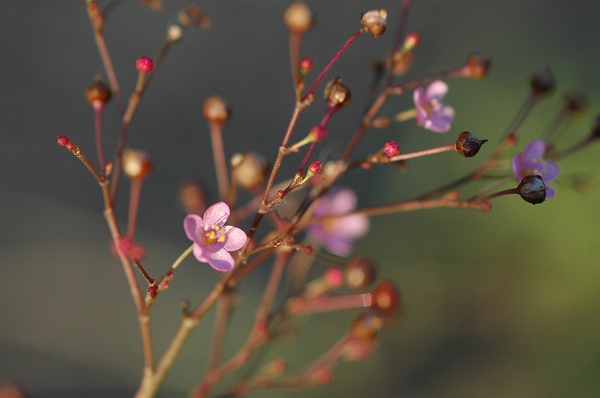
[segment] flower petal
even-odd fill
[[[336,235],[342,238],[352,239],[356,239],[362,237],[367,233],[370,226],[370,221],[368,217],[364,215],[360,214],[356,214],[338,219],[336,222],[335,231],[334,235]]]
[[[546,184],[546,198],[553,198],[555,195],[555,190],[553,188]]]
[[[428,101],[431,101],[433,99],[441,100],[448,92],[448,85],[444,82],[440,80],[435,80],[427,87],[425,95],[426,95]]]
[[[230,214],[230,208],[226,203],[222,202],[217,202],[206,210],[204,214],[204,225],[208,227],[214,225],[220,226],[224,226]]]
[[[559,165],[555,163],[550,161],[546,161],[544,164],[544,170],[545,172],[543,178],[546,183],[555,179],[559,176],[560,172],[560,170]]]
[[[536,159],[541,159],[545,153],[546,147],[545,142],[541,139],[536,139],[527,145],[522,154],[524,161],[528,161]]]
[[[189,214],[184,219],[184,230],[187,236],[191,241],[196,242],[200,236],[204,233],[204,225],[203,220],[200,216],[193,214]]]
[[[239,228],[232,226],[226,226],[226,240],[224,245],[224,249],[228,251],[234,251],[242,248],[247,241],[247,237],[244,231]]]
[[[340,256],[345,257],[351,254],[353,248],[351,242],[338,236],[332,235],[324,243],[325,248],[330,252],[336,255]]]
[[[218,271],[225,272],[231,271],[233,269],[234,263],[233,257],[231,256],[229,252],[223,249],[216,252],[208,254],[208,264],[214,269]]]
[[[332,193],[330,207],[328,214],[341,214],[352,210],[356,208],[357,202],[357,197],[353,190],[347,189],[340,189]]]
[[[197,243],[194,243],[193,248],[193,253],[196,259],[200,262],[204,263],[208,263],[209,261],[207,257],[207,252],[205,248],[201,245]]]
[[[422,110],[422,103],[427,102],[425,98],[425,92],[423,88],[419,87],[414,90],[413,95],[413,100],[415,107],[418,110]]]

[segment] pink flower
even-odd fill
[[[454,111],[452,107],[445,105],[440,102],[446,94],[448,90],[447,84],[440,80],[434,80],[425,91],[422,87],[416,88],[413,94],[413,99],[417,113],[416,118],[417,124],[429,130],[440,133],[446,132],[450,129],[450,125],[454,118]]]
[[[207,209],[202,217],[194,214],[187,215],[184,220],[184,229],[187,237],[193,241],[193,253],[197,260],[208,264],[217,271],[228,272],[234,267],[234,260],[229,252],[237,250],[243,247],[246,242],[247,238],[246,234],[239,228],[225,224],[230,214],[229,206],[223,202],[218,202]]]
[[[309,239],[320,243],[329,251],[334,254],[341,256],[348,256],[352,251],[352,245],[353,241],[363,236],[367,233],[370,224],[367,216],[359,214],[338,218],[319,220],[311,224],[308,228],[308,235]],[[328,215],[343,214],[355,209],[357,202],[356,194],[351,190],[346,188],[331,191],[320,199],[317,203],[313,215],[316,219]]]
[[[141,245],[135,243],[129,238],[125,236],[121,236],[118,240],[118,249],[114,242],[115,241],[111,242],[111,252],[115,257],[119,257],[119,251],[124,255],[129,258],[142,261],[145,258],[146,254],[145,248]]]
[[[523,151],[515,156],[512,162],[513,173],[519,182],[528,175],[540,175],[546,185],[546,198],[552,198],[555,194],[555,190],[548,185],[549,182],[555,179],[559,176],[560,172],[559,166],[554,162],[542,160],[544,154],[546,149],[546,143],[541,139],[536,139],[530,143]]]

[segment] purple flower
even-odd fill
[[[555,162],[541,160],[546,150],[546,143],[541,139],[537,139],[528,144],[523,152],[518,154],[513,159],[512,164],[513,172],[519,182],[528,175],[540,175],[546,185],[546,197],[551,199],[555,194],[555,190],[548,185],[549,182],[557,178],[560,173],[559,167]]]
[[[334,254],[341,256],[347,256],[351,253],[353,241],[361,237],[367,233],[370,224],[367,216],[360,214],[356,214],[340,218],[327,219],[319,220],[311,224],[308,228],[308,238],[321,244],[329,251]],[[333,190],[321,198],[317,203],[313,215],[316,218],[332,215],[346,213],[355,209],[357,201],[356,195],[352,190],[344,188],[344,189]]]
[[[211,267],[218,271],[226,272],[231,270],[234,266],[234,262],[233,258],[229,252],[237,250],[243,247],[246,242],[247,238],[246,234],[239,228],[225,224],[230,214],[229,206],[223,202],[218,202],[207,209],[202,217],[194,214],[187,215],[184,220],[184,229],[188,238],[193,241],[193,253],[197,260],[204,263],[208,263]]]
[[[454,111],[452,107],[442,104],[441,101],[446,94],[448,90],[447,84],[440,80],[434,80],[425,91],[422,87],[416,88],[413,94],[413,99],[417,113],[416,118],[417,124],[429,130],[440,133],[446,132],[450,129],[450,125],[454,118]]]

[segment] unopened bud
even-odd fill
[[[479,151],[481,147],[484,143],[488,141],[487,139],[479,140],[472,134],[466,131],[461,133],[455,143],[455,147],[456,151],[465,157],[472,157],[476,155]]]
[[[356,290],[364,288],[373,282],[376,276],[376,270],[375,265],[367,256],[360,256],[352,259],[350,261],[344,268],[344,282],[347,287],[351,289]]]
[[[179,12],[178,16],[178,20],[180,24],[184,27],[188,28],[193,27],[200,26],[205,29],[208,29],[211,25],[211,20],[205,12],[201,8],[196,5],[190,5]]]
[[[486,76],[488,70],[491,62],[491,57],[488,56],[482,53],[477,52],[470,55],[467,59],[463,68],[463,75],[470,78],[475,79],[481,79]]]
[[[87,101],[91,104],[93,108],[100,108],[104,106],[111,99],[112,93],[110,89],[103,81],[97,78],[86,89],[85,94]]]
[[[374,341],[377,336],[378,332],[383,326],[383,320],[378,316],[371,312],[364,312],[353,320],[350,330],[350,335],[354,338],[361,341],[370,342]]]
[[[324,90],[324,95],[325,99],[329,102],[337,105],[341,107],[348,105],[351,99],[351,91],[349,87],[341,82],[341,79],[338,77],[329,82],[326,86]]]
[[[420,40],[420,35],[416,32],[410,32],[410,33],[406,35],[403,46],[403,50],[408,51],[412,50],[413,49],[419,44]]]
[[[387,315],[394,311],[398,306],[401,299],[400,294],[395,285],[388,281],[380,282],[371,294],[373,299],[372,306],[377,313],[381,315]]]
[[[236,154],[231,158],[232,173],[235,182],[240,186],[246,189],[251,190],[263,181],[266,177],[270,168],[269,164],[263,156],[257,153],[251,152],[253,153]]]
[[[310,9],[304,2],[296,1],[289,6],[285,11],[283,17],[285,25],[291,34],[296,35],[303,35],[312,27],[313,21],[313,15]]]
[[[564,98],[565,102],[564,106],[565,112],[571,115],[574,115],[585,111],[589,104],[588,96],[581,92],[577,92],[573,92],[565,93]]]
[[[129,178],[136,179],[145,178],[149,175],[153,168],[153,164],[151,158],[144,150],[125,149],[123,153],[123,171]]]
[[[147,73],[151,72],[154,66],[153,59],[147,56],[142,56],[136,60],[136,68],[139,72],[143,73]]]
[[[193,214],[202,215],[206,208],[205,191],[197,182],[191,181],[186,181],[180,186],[178,194],[179,201],[187,214]]]
[[[387,156],[392,157],[398,155],[400,152],[400,147],[398,143],[394,141],[389,141],[384,144],[384,152],[385,152]]]
[[[534,75],[531,80],[530,83],[533,96],[536,97],[549,93],[554,90],[556,84],[553,72],[548,66],[544,70]]]
[[[375,37],[377,37],[385,33],[387,15],[387,11],[383,9],[379,10],[375,10],[369,11],[361,15],[361,23],[364,29],[368,32]]]
[[[299,67],[300,71],[299,71],[302,76],[305,76],[312,70],[313,66],[313,62],[311,58],[309,57],[302,57],[299,62]]]
[[[207,121],[214,123],[223,123],[228,120],[229,116],[229,111],[225,103],[220,96],[211,96],[205,100],[203,105],[202,110],[203,115]]]
[[[313,175],[315,175],[321,172],[322,168],[322,163],[319,161],[315,161],[311,162],[308,168],[308,172]]]
[[[537,175],[530,175],[523,178],[521,182],[517,188],[518,194],[526,201],[535,205],[544,202],[546,195],[546,187],[544,182],[541,176]]]
[[[309,133],[313,140],[313,142],[317,142],[321,141],[326,138],[328,133],[328,129],[325,126],[319,125],[312,127]]]
[[[171,24],[167,29],[167,39],[172,42],[177,42],[182,39],[183,32],[182,28],[180,25],[176,24]]]

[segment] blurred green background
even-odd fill
[[[297,397],[598,397],[600,393],[600,250],[598,245],[600,206],[598,159],[600,149],[596,144],[561,162],[562,177],[554,184],[558,196],[535,208],[514,196],[494,200],[492,213],[438,210],[373,218],[370,235],[358,242],[355,251],[367,253],[378,260],[380,275],[399,284],[403,298],[402,321],[382,331],[377,352],[363,363],[344,363],[336,368],[334,381],[324,388],[285,393]],[[82,91],[103,69],[93,41],[84,1],[61,2],[24,0],[0,2],[0,137],[0,275],[0,380],[16,381],[37,397],[131,396],[141,375],[142,357],[133,305],[119,265],[108,252],[109,235],[103,221],[100,191],[84,167],[55,143],[56,135],[66,134],[93,160],[93,117]],[[195,31],[173,48],[146,93],[130,129],[130,146],[147,149],[155,161],[156,171],[144,185],[137,237],[148,248],[147,269],[159,276],[189,243],[180,226],[185,213],[177,206],[176,189],[185,178],[199,179],[207,188],[210,201],[217,200],[207,128],[198,110],[206,96],[220,93],[234,110],[225,132],[227,154],[255,149],[272,159],[293,108],[286,33],[280,17],[288,2],[269,0],[245,2],[211,0],[200,4],[214,20],[210,31]],[[416,61],[406,79],[460,65],[469,53],[480,50],[494,57],[491,71],[484,81],[452,79],[446,100],[457,112],[450,135],[466,130],[496,143],[526,96],[530,74],[551,65],[558,82],[557,93],[539,105],[520,131],[521,145],[538,136],[559,110],[563,90],[582,89],[590,95],[590,110],[571,124],[560,142],[566,146],[589,132],[600,109],[600,24],[600,4],[595,1],[463,1],[415,0],[407,26],[421,35]],[[380,38],[360,37],[332,72],[353,88],[353,103],[333,118],[325,154],[339,150],[361,119],[373,61],[383,57],[392,42],[401,1],[309,1],[318,21],[303,43],[303,53],[314,58],[315,74],[358,27],[360,12],[385,7],[391,15],[387,34]],[[361,207],[406,199],[461,175],[480,163],[493,149],[487,143],[478,157],[466,160],[452,153],[411,161],[407,173],[388,166],[357,172],[341,182],[359,191]],[[172,1],[158,14],[132,1],[124,1],[107,16],[106,36],[123,92],[130,93],[136,83],[135,58],[157,53],[167,26],[186,1]],[[189,259],[155,308],[154,335],[159,354],[179,319],[178,302],[184,298],[197,302],[218,277]],[[270,353],[292,357],[292,372],[320,354],[349,328],[353,313],[311,317],[295,343],[275,345]],[[209,318],[196,332],[165,383],[164,397],[182,397],[203,375],[211,323]],[[367,136],[357,153],[371,153],[388,140],[397,139],[405,152],[448,143],[449,136],[432,133],[407,122]],[[231,355],[244,338],[267,273],[261,269],[239,287],[244,300],[235,314],[226,355]],[[317,100],[298,123],[298,137],[322,117],[323,104]],[[118,120],[113,102],[105,119],[107,152],[116,141]],[[595,183],[585,193],[572,189],[568,181],[583,174]],[[393,100],[385,109],[396,112],[410,107],[410,96]],[[286,161],[284,172],[293,172],[300,157]],[[116,209],[125,215],[125,199]],[[279,391],[255,396],[282,396]]]

